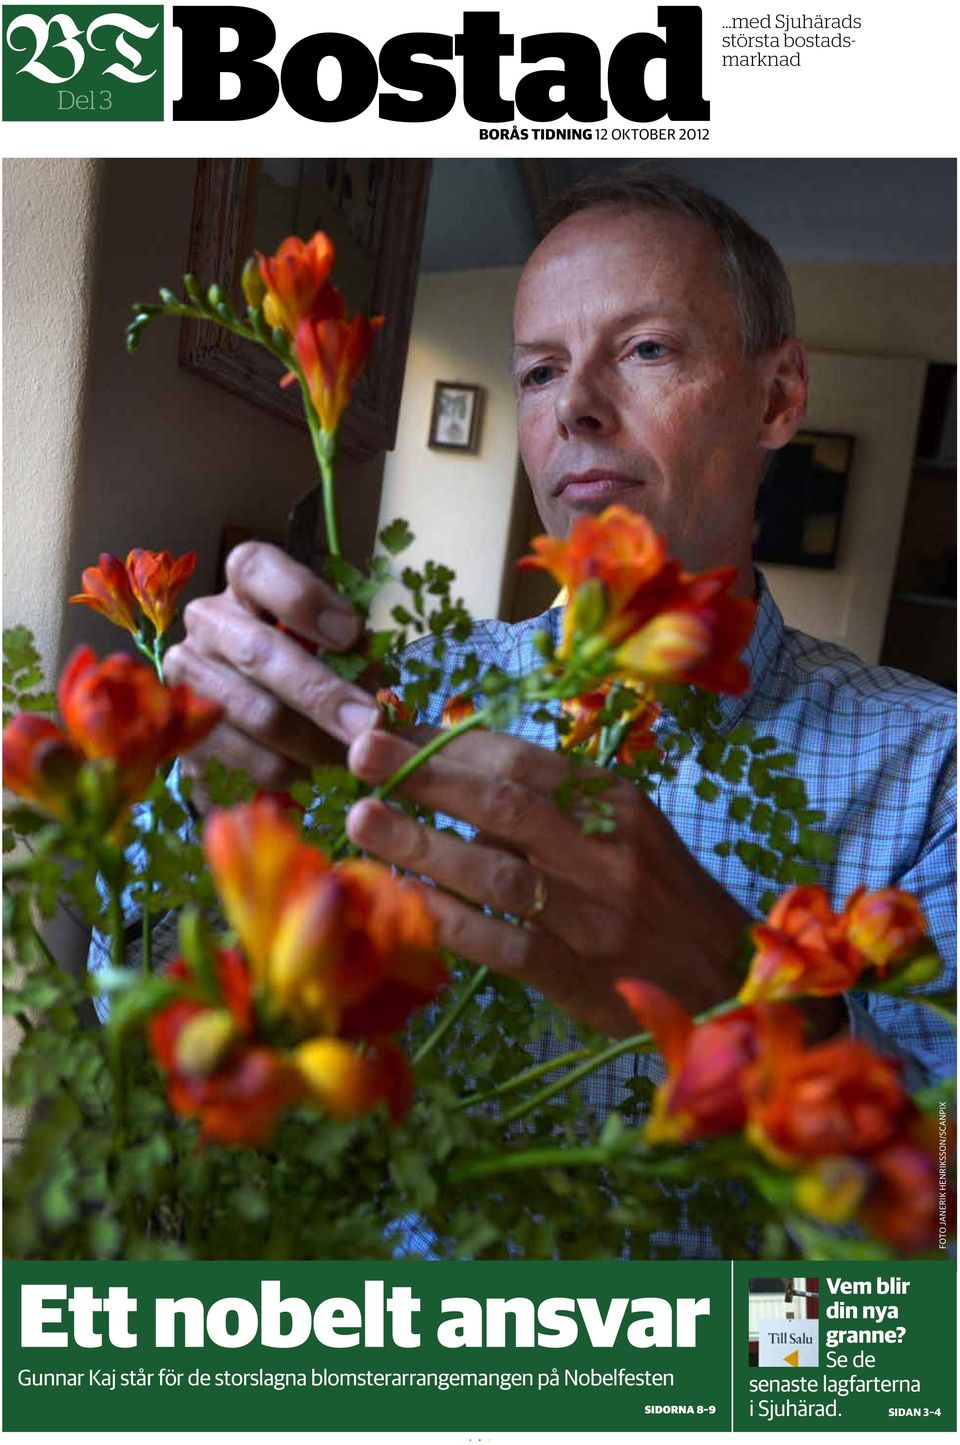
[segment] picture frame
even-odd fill
[[[754,532],[754,561],[827,570],[836,567],[846,491],[853,458],[855,437],[848,433],[828,432],[805,429],[797,433],[792,441],[775,453],[762,482],[757,499]]]
[[[203,278],[218,277],[237,295],[243,264],[255,245],[270,248],[287,233],[306,234],[323,227],[333,234],[338,250],[338,278],[354,310],[387,317],[384,330],[357,385],[340,433],[340,451],[362,461],[394,446],[404,376],[431,167],[431,160],[281,160],[216,158],[199,160],[187,270]],[[226,332],[210,321],[187,318],[182,322],[179,359],[182,367],[301,427],[306,427],[297,390],[278,387],[275,361],[258,347]]]
[[[435,386],[428,441],[431,448],[474,454],[479,450],[484,388],[479,385],[448,381],[436,381]]]

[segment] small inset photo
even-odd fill
[[[819,1278],[812,1276],[765,1276],[750,1278],[748,1308],[749,1361],[751,1367],[788,1369],[817,1366],[819,1362]]]

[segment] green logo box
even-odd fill
[[[163,59],[163,5],[95,6],[47,6],[3,5],[2,10],[3,40],[3,121],[162,121],[164,117]]]
[[[578,1431],[594,1437],[607,1431],[724,1433],[730,1429],[730,1265],[722,1262],[240,1262],[142,1262],[4,1264],[4,1430],[35,1431],[312,1431]]]

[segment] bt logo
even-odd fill
[[[130,6],[125,12],[98,6],[72,5],[67,9],[55,6],[3,6],[4,120],[95,119],[163,119],[163,13],[161,5]],[[84,90],[80,87],[104,83],[120,82],[117,89]]]

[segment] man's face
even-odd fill
[[[543,523],[553,535],[565,535],[576,516],[618,503],[645,515],[689,568],[731,564],[748,568],[754,500],[765,454],[760,438],[770,399],[772,368],[770,358],[745,359],[734,299],[713,234],[694,218],[662,211],[622,211],[600,208],[570,216],[549,234],[533,254],[520,280],[514,313],[514,373],[517,387],[520,448]]]

